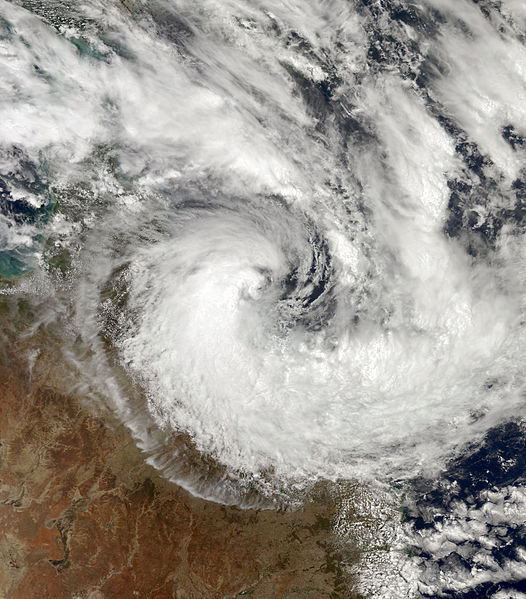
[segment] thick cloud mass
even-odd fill
[[[268,495],[305,487],[318,479],[408,479],[433,475],[468,442],[476,443],[493,427],[524,416],[524,362],[526,82],[525,9],[519,1],[422,0],[413,4],[385,1],[205,0],[196,4],[177,0],[71,3],[0,0],[0,71],[2,127],[0,150],[0,270],[12,277],[31,270],[40,293],[50,298],[45,319],[64,324],[64,355],[78,370],[77,387],[112,406],[161,470],[196,493],[242,504],[247,487]]]
[[[77,250],[79,326],[88,343],[96,344],[101,332],[145,397],[143,442],[150,426],[187,433],[195,446],[234,472],[256,475],[271,470],[278,479],[414,474],[510,415],[522,414],[520,362],[523,270],[522,208],[522,136],[526,95],[521,67],[525,52],[519,33],[522,15],[516,5],[485,11],[467,2],[384,8],[344,2],[292,6],[205,2],[198,11],[183,3],[156,3],[133,12],[92,2],[70,15],[29,4],[41,16],[4,2],[4,139],[6,161],[21,160],[52,173],[60,214],[48,225],[60,246],[68,246],[83,229],[83,246]],[[12,214],[19,201],[31,203],[30,193],[15,186],[16,175],[5,181]],[[22,219],[7,230],[12,239],[42,221]],[[117,403],[126,406],[125,390]]]

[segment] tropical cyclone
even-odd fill
[[[406,477],[434,466],[463,444],[522,408],[520,375],[522,295],[517,257],[525,250],[514,217],[522,173],[517,154],[522,105],[508,102],[499,86],[491,91],[474,64],[471,87],[461,83],[466,71],[465,51],[478,52],[520,98],[526,95],[520,73],[502,57],[525,52],[513,29],[521,18],[513,10],[500,16],[510,35],[495,40],[496,59],[488,60],[483,41],[493,26],[469,3],[437,5],[431,2],[404,12],[335,2],[330,11],[315,4],[289,7],[207,2],[199,12],[181,3],[156,3],[131,13],[94,1],[76,9],[63,25],[59,4],[40,18],[5,2],[5,47],[17,53],[18,68],[5,68],[9,116],[5,142],[24,149],[5,156],[12,164],[20,157],[38,174],[43,155],[58,213],[48,226],[41,219],[19,218],[18,234],[35,235],[45,225],[49,236],[43,272],[70,268],[68,293],[55,285],[57,301],[72,305],[77,315],[74,324],[93,357],[64,345],[67,354],[115,408],[147,449],[159,449],[160,435],[187,434],[198,451],[224,465],[234,478],[309,484],[318,478]],[[476,104],[480,94],[490,95],[493,109]],[[466,38],[459,24],[469,16],[472,35]],[[24,192],[7,180],[12,200]],[[35,105],[42,124],[33,136]],[[477,122],[492,117],[484,133]]]
[[[431,477],[511,421],[524,419],[524,230],[526,105],[524,7],[517,1],[424,0],[410,4],[385,0],[278,1],[204,0],[197,5],[185,1],[49,3],[1,1],[0,67],[3,123],[0,151],[0,269],[7,278],[3,293],[32,298],[36,330],[53,331],[68,371],[62,385],[115,412],[160,471],[195,494],[226,503],[273,506],[296,501],[318,480],[375,480],[419,489],[414,477]],[[500,485],[515,490],[519,475]],[[433,593],[433,568],[425,583]]]

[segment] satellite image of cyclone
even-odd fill
[[[0,0],[0,599],[526,599],[526,1],[517,0]]]

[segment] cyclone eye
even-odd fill
[[[286,277],[282,280],[280,301],[281,309],[288,326],[299,325],[310,331],[319,331],[330,323],[336,309],[336,301],[334,285],[334,276],[328,244],[325,240],[321,240],[319,234],[315,234],[308,239],[308,252],[294,263]]]

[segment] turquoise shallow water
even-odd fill
[[[36,208],[25,202],[15,201],[11,198],[9,192],[2,192],[0,205],[5,214],[10,220],[8,227],[15,232],[20,229],[24,229],[24,243],[14,247],[3,248],[0,252],[0,276],[9,279],[14,279],[32,271],[35,265],[37,257],[45,243],[46,237],[42,232],[52,216],[56,204],[47,190],[39,190],[40,197],[50,202]]]
[[[423,0],[409,4],[392,0],[204,0],[196,5],[185,0],[50,2],[0,0],[0,112],[3,124],[0,145],[0,276],[10,279],[8,292],[34,296],[47,311],[41,322],[54,323],[64,362],[75,373],[73,387],[113,408],[161,472],[196,494],[242,505],[255,488],[266,497],[299,495],[318,480],[402,481],[418,490],[462,481],[460,468],[476,475],[472,459],[451,462],[511,419],[526,418],[524,370],[526,78],[525,12],[516,1]],[[417,574],[435,595],[450,588],[476,589],[475,564],[485,562],[481,575],[496,584],[520,575],[524,557],[495,565],[480,547],[449,541],[460,527],[468,540],[473,520],[486,526],[491,544],[502,520],[516,523],[508,505],[523,507],[522,483],[518,477],[484,478],[473,492],[479,510],[459,491],[444,508],[447,535],[440,536],[442,521],[430,519],[421,491],[404,542],[415,547],[399,559],[419,553]],[[506,472],[513,470],[512,430],[504,427],[506,451],[488,451]],[[401,590],[402,576],[375,593],[364,583],[372,597],[419,597]],[[436,572],[445,551],[451,578],[444,582]],[[457,563],[456,552],[462,551],[467,565]]]
[[[0,252],[0,275],[5,278],[10,279],[18,277],[30,271],[31,267],[23,261],[5,252]]]

